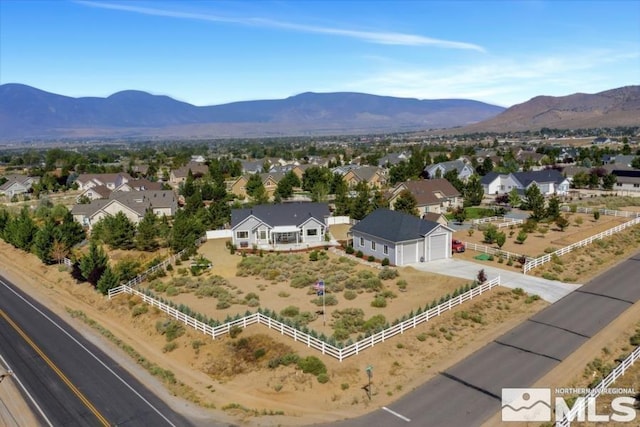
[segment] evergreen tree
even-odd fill
[[[546,209],[546,217],[553,221],[557,220],[560,216],[560,199],[554,194],[548,201],[548,205]]]
[[[107,266],[97,282],[96,287],[102,294],[106,295],[110,289],[114,288],[118,286],[120,280],[118,275],[113,271],[111,267]]]
[[[134,242],[136,227],[134,223],[121,211],[114,216],[109,218],[108,222],[109,226],[109,233],[110,239],[108,243],[112,248],[119,249],[132,249],[134,246]]]
[[[478,175],[473,174],[468,181],[464,187],[464,207],[473,206],[479,206],[482,202],[484,195],[484,191]]]
[[[108,258],[102,248],[93,241],[91,241],[89,248],[89,252],[80,259],[80,270],[83,278],[93,285],[95,286],[108,265]]]
[[[136,249],[144,251],[153,251],[158,248],[159,244],[157,240],[158,236],[158,232],[157,225],[158,219],[152,210],[147,210],[143,218],[138,225],[135,240]]]
[[[183,211],[179,211],[175,216],[169,244],[172,250],[176,253],[184,249],[195,249],[196,240],[204,234],[204,228],[197,218],[188,215]]]
[[[545,200],[539,188],[536,184],[532,184],[530,187],[525,190],[526,205],[526,209],[532,212],[529,218],[539,221],[543,219],[546,215],[545,204]]]
[[[509,205],[513,208],[518,208],[521,204],[521,198],[516,188],[513,188],[510,192],[508,198],[509,196]]]
[[[32,249],[36,256],[38,256],[43,263],[48,264],[52,264],[54,261],[52,251],[55,239],[56,232],[55,231],[55,222],[51,219],[47,219],[43,225],[35,234],[33,241]]]
[[[398,196],[394,204],[394,209],[397,211],[406,213],[411,215],[418,216],[417,202],[415,197],[411,192],[407,190],[402,190]]]
[[[34,236],[38,229],[30,215],[29,208],[25,205],[18,216],[10,220],[6,225],[4,235],[5,233],[5,240],[15,247],[29,252]]]
[[[264,185],[260,175],[256,174],[249,175],[245,188],[247,195],[254,199],[259,195],[260,191],[264,192]]]

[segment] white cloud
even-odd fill
[[[347,83],[341,90],[349,90],[403,97],[426,99],[457,98],[475,99],[507,106],[526,101],[537,95],[547,95],[560,96],[578,92],[590,93],[613,88],[632,83],[630,67],[624,65],[625,61],[634,61],[638,54],[620,53],[600,50],[588,52],[575,52],[571,55],[502,59],[494,58],[484,62],[457,66],[413,64],[385,64],[377,71]],[[379,65],[381,61],[372,61]]]
[[[84,1],[77,1],[78,4],[98,8],[123,11],[147,15],[215,22],[219,22],[270,28],[277,28],[307,33],[324,34],[356,39],[375,44],[413,46],[430,46],[449,49],[475,50],[484,53],[484,48],[478,45],[470,43],[432,38],[419,35],[393,32],[385,32],[363,31],[309,25],[259,18],[231,18],[211,14],[186,12],[135,6],[128,4],[120,4]]]

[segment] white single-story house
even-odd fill
[[[303,203],[291,203],[258,205],[251,208],[233,209],[231,215],[232,243],[239,248],[256,247],[277,249],[283,245],[294,245],[300,247],[321,245],[325,240],[327,229],[326,220],[330,215],[328,204],[324,203]]]
[[[93,200],[87,204],[77,204],[73,206],[71,212],[75,220],[84,226],[90,228],[98,221],[107,215],[115,216],[118,212],[123,212],[134,224],[138,224],[143,218],[146,212],[150,210],[159,217],[165,216],[170,217],[174,216],[177,210],[177,199],[174,192],[170,190],[161,190],[159,191],[115,192],[111,192],[108,199],[101,199]]]
[[[514,188],[521,193],[533,185],[537,185],[543,195],[548,196],[555,194],[560,195],[564,195],[568,194],[570,187],[570,180],[564,177],[562,173],[554,169],[545,169],[545,170],[522,172],[518,172],[506,174],[500,174],[495,172],[491,172],[481,178],[481,182],[485,195],[492,195],[510,193]]]
[[[446,226],[429,220],[421,219],[407,213],[381,208],[374,211],[352,227],[350,231],[353,241],[353,247],[355,251],[360,251],[367,256],[373,256],[377,259],[382,260],[388,258],[391,265],[401,266],[418,262],[426,262],[451,257],[451,245],[453,230]]]

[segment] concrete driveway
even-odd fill
[[[417,270],[473,280],[477,278],[478,272],[483,268],[485,272],[488,280],[500,276],[502,286],[513,288],[521,288],[531,294],[536,294],[546,301],[553,303],[582,286],[578,284],[569,284],[558,281],[552,281],[537,277],[498,268],[479,263],[454,258],[420,263],[407,264]]]

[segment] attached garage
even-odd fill
[[[426,258],[427,261],[431,261],[441,259],[445,259],[450,257],[450,251],[451,233],[442,233],[438,234],[429,235],[427,241],[427,252],[428,256]]]

